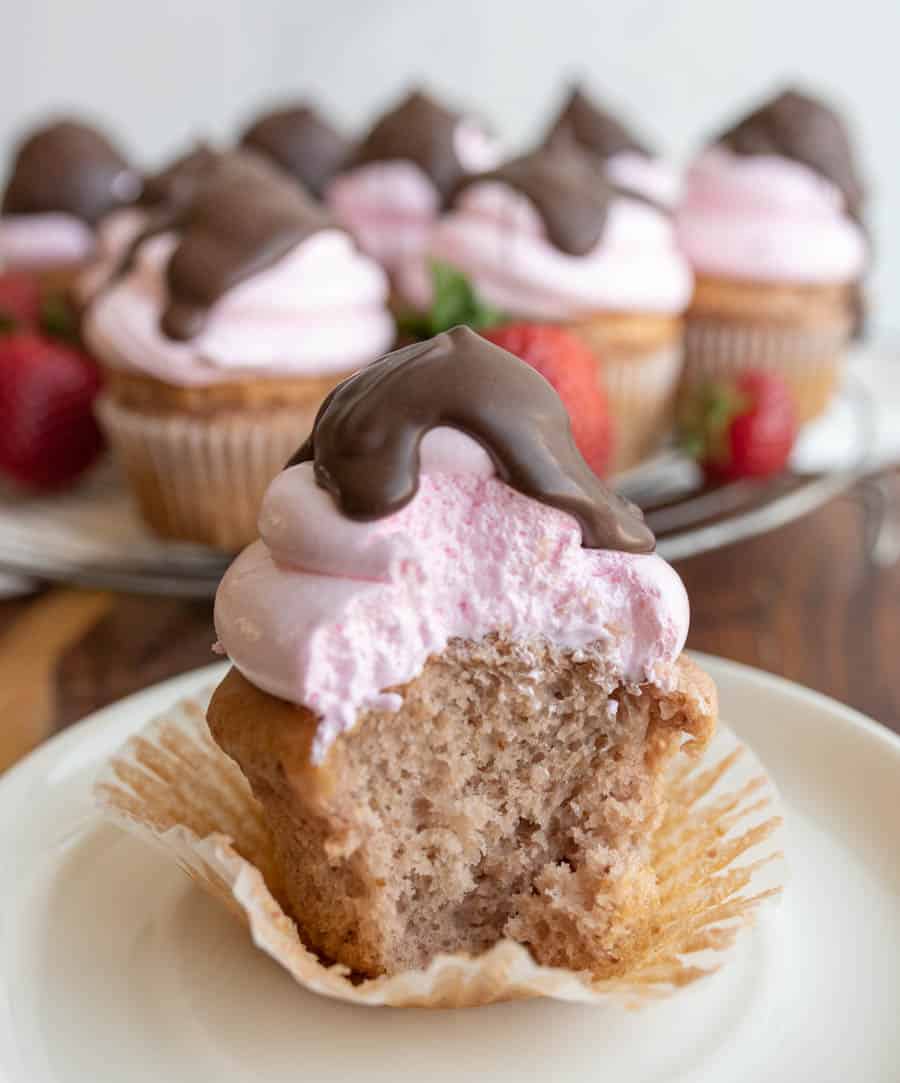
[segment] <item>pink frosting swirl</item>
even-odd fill
[[[90,305],[83,331],[91,348],[107,365],[140,371],[168,383],[184,386],[210,384],[251,374],[273,376],[324,375],[351,371],[383,354],[393,342],[394,325],[386,306],[388,287],[384,273],[375,263],[357,251],[349,237],[333,228],[311,235],[274,265],[227,291],[211,310],[204,331],[186,343],[168,338],[159,328],[166,297],[165,269],[177,241],[173,235],[159,235],[142,244],[134,268]]]
[[[408,259],[423,251],[440,211],[441,198],[436,186],[420,166],[406,159],[364,164],[335,178],[325,192],[325,200],[336,220],[355,237],[361,248],[392,273]],[[499,148],[479,126],[464,119],[457,125],[454,142],[457,157],[466,172],[475,173],[493,168],[500,160]]]
[[[70,214],[55,213],[11,214],[0,216],[0,268],[15,270],[39,270],[77,264],[87,259],[93,251],[95,240],[93,230],[82,220]]]
[[[686,307],[692,291],[692,276],[685,260],[675,246],[673,229],[667,215],[640,201],[623,197],[612,202],[601,241],[586,256],[573,256],[552,245],[541,217],[531,200],[503,182],[487,181],[470,184],[434,229],[424,257],[407,260],[396,280],[399,292],[416,309],[428,309],[432,295],[428,261],[435,260],[452,265],[469,276],[480,297],[507,313],[530,318],[554,320],[575,318],[600,311],[635,311],[679,313]]]
[[[275,696],[306,706],[320,717],[313,757],[319,761],[338,734],[352,727],[360,709],[398,709],[401,696],[386,690],[412,679],[454,637],[477,640],[494,631],[522,644],[541,639],[563,649],[584,652],[597,659],[611,686],[649,681],[667,685],[687,634],[689,614],[686,592],[676,573],[658,556],[583,549],[576,519],[520,494],[496,478],[490,458],[475,441],[452,429],[435,429],[422,440],[420,491],[402,511],[374,522],[355,522],[341,516],[331,496],[316,485],[311,462],[288,469],[271,483],[259,518],[261,538],[240,555],[226,574],[216,595],[215,618],[220,644],[247,679]]]
[[[814,284],[848,283],[861,275],[867,259],[866,244],[862,230],[846,213],[844,197],[834,184],[800,162],[774,155],[738,155],[721,146],[704,151],[688,172],[684,201],[677,214],[678,241],[697,272],[729,277]]]
[[[606,174],[612,183],[628,191],[632,191],[668,209],[674,208],[680,199],[682,187],[682,178],[679,172],[670,162],[658,157],[649,157],[639,152],[624,150],[606,159],[604,165]]]
[[[75,293],[81,304],[88,304],[111,279],[149,219],[148,211],[135,207],[126,207],[112,212],[102,219],[97,227],[96,246],[90,263],[79,275],[75,285]]]

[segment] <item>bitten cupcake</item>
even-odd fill
[[[383,272],[288,179],[252,154],[226,154],[177,217],[177,226],[146,237],[134,252],[130,268],[89,306],[84,334],[108,373],[108,387],[99,405],[100,420],[125,467],[146,521],[160,534],[234,550],[256,536],[256,518],[264,489],[311,425],[324,394],[351,371],[378,356],[390,345],[394,331],[386,305],[387,285]]]
[[[673,165],[649,149],[648,145],[615,116],[592,101],[580,86],[575,86],[545,136],[545,146],[551,148],[573,144],[597,160],[609,181],[625,190],[630,190],[666,208],[672,208],[680,197],[681,177]]]
[[[251,123],[240,138],[240,145],[261,154],[298,181],[305,190],[317,198],[321,198],[327,185],[344,162],[350,149],[349,141],[315,109],[305,104],[287,106],[262,114]]]
[[[466,327],[390,354],[340,385],[323,404],[309,439],[268,490],[260,516],[261,537],[234,562],[216,594],[216,628],[234,666],[214,696],[207,715],[213,737],[245,773],[271,827],[281,886],[305,944],[361,975],[374,976],[423,967],[440,952],[480,953],[504,937],[524,944],[539,963],[597,974],[628,962],[635,925],[658,905],[658,885],[647,845],[665,807],[663,771],[686,741],[699,751],[715,730],[716,696],[710,680],[680,654],[688,628],[688,600],[676,573],[653,552],[654,540],[637,510],[607,489],[578,456],[560,400],[542,376]]]
[[[845,347],[854,322],[858,283],[867,263],[867,244],[860,220],[863,192],[846,129],[838,116],[821,102],[790,89],[759,108],[718,138],[699,157],[689,171],[684,201],[677,215],[678,238],[696,273],[696,289],[687,320],[684,394],[688,400],[706,383],[736,375],[746,369],[770,368],[779,372],[792,388],[801,422],[821,414],[839,381]]]
[[[669,431],[681,363],[681,316],[691,295],[692,281],[688,265],[676,246],[670,216],[646,200],[612,186],[589,158],[572,148],[554,147],[540,150],[459,182],[427,245],[425,257],[409,261],[398,278],[398,292],[413,308],[422,312],[441,299],[435,295],[435,270],[448,265],[464,275],[479,300],[494,310],[489,319],[514,318],[562,323],[574,331],[596,351],[598,379],[604,386],[616,424],[615,468],[620,470],[639,461],[657,446]]]
[[[132,203],[141,191],[140,177],[102,132],[74,120],[60,120],[32,133],[18,146],[0,206],[0,271],[26,271],[37,275],[43,287],[65,291],[94,252],[99,222],[114,209]]]
[[[500,160],[496,144],[477,122],[443,106],[417,90],[377,121],[369,133],[351,153],[342,171],[327,188],[325,200],[339,222],[354,235],[363,249],[380,262],[391,275],[405,259],[422,251],[446,197],[465,175],[493,167]]]

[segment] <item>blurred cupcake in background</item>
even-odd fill
[[[448,209],[433,230],[424,256],[408,261],[398,279],[399,292],[416,312],[425,313],[423,333],[434,333],[458,321],[484,327],[510,320],[557,323],[574,331],[595,353],[598,380],[604,389],[617,427],[612,469],[621,470],[641,460],[663,441],[670,429],[681,364],[682,314],[691,296],[692,278],[686,262],[676,246],[670,216],[649,202],[611,185],[593,161],[573,147],[553,146],[517,158],[492,171],[459,181]]]
[[[234,551],[255,537],[258,506],[265,488],[309,430],[324,395],[352,371],[382,354],[392,343],[395,328],[386,306],[388,288],[385,273],[292,182],[256,155],[241,152],[223,155],[174,224],[144,237],[127,270],[89,306],[84,333],[107,373],[107,389],[99,404],[99,418],[128,475],[145,520],[160,534]]]
[[[769,369],[779,372],[791,386],[801,423],[823,412],[839,381],[845,348],[857,317],[859,285],[868,260],[866,235],[860,223],[864,194],[846,127],[836,113],[820,101],[788,89],[750,114],[704,149],[688,172],[685,196],[677,215],[678,238],[696,273],[696,289],[687,320],[684,398],[687,404],[710,382],[736,377],[746,370]]]
[[[347,157],[350,147],[348,140],[312,107],[303,103],[287,106],[266,112],[255,119],[240,137],[240,145],[264,156],[299,182],[309,194],[321,199],[327,185]]]
[[[39,278],[42,289],[67,290],[79,271],[94,254],[98,225],[109,212],[133,202],[140,195],[141,179],[118,150],[99,130],[74,120],[66,119],[54,122],[28,135],[17,148],[0,206],[0,272],[26,272]]]
[[[343,170],[326,189],[325,200],[339,222],[355,236],[361,247],[393,275],[405,260],[424,251],[431,230],[448,196],[465,176],[495,167],[501,155],[495,142],[478,122],[447,108],[417,90],[377,121],[365,138],[352,151]]]
[[[74,293],[76,302],[83,308],[122,271],[130,253],[144,232],[157,232],[162,225],[174,220],[190,203],[199,187],[209,176],[221,157],[222,153],[199,141],[191,150],[179,156],[158,172],[144,177],[140,199],[131,205],[114,209],[105,215],[97,225],[94,254],[75,280]]]
[[[663,207],[672,208],[678,201],[681,189],[681,177],[674,165],[655,153],[614,115],[598,105],[576,84],[547,133],[544,145],[551,148],[572,143],[597,160],[607,178],[616,186],[644,197]]]

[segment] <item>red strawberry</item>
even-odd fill
[[[685,410],[682,426],[684,447],[696,457],[708,478],[719,482],[751,477],[760,478],[779,473],[787,464],[797,433],[796,413],[789,387],[777,373],[765,371],[746,371],[733,381],[713,383],[704,388]]]
[[[555,325],[520,322],[504,325],[481,332],[485,338],[519,357],[544,376],[558,393],[568,411],[576,444],[585,460],[595,473],[602,476],[608,469],[612,447],[612,426],[605,395],[597,379],[597,363],[595,355],[589,347],[573,334]]]
[[[92,405],[100,385],[100,376],[96,364],[83,353],[56,340],[46,338],[34,332],[21,332],[0,338],[0,471],[17,482],[37,488],[56,488],[72,481],[98,457],[103,441],[92,412]]]
[[[20,328],[24,329],[36,326],[40,319],[42,308],[42,299],[40,286],[36,277],[26,272],[0,272],[0,333],[8,333]]]

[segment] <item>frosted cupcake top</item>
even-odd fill
[[[676,217],[679,241],[697,271],[729,277],[814,284],[838,284],[856,280],[865,268],[868,247],[860,219],[864,194],[845,127],[838,116],[824,104],[795,91],[785,91],[724,133],[700,155],[688,173],[685,197]]]
[[[614,184],[627,191],[632,191],[667,208],[673,207],[680,196],[681,180],[675,167],[656,154],[615,116],[590,99],[579,86],[575,86],[546,134],[545,145],[550,148],[573,145],[597,159],[607,178]]]
[[[585,652],[597,665],[598,679],[608,685],[668,682],[687,633],[688,603],[680,579],[653,551],[653,538],[638,510],[612,493],[590,472],[574,446],[564,408],[549,383],[526,365],[463,327],[395,352],[341,384],[322,405],[313,432],[289,468],[271,483],[259,518],[261,537],[232,564],[217,593],[215,619],[220,643],[238,669],[259,688],[311,710],[320,718],[313,756],[320,761],[337,735],[353,726],[360,709],[396,709],[402,701],[400,685],[418,675],[428,658],[456,638],[475,641],[494,632],[526,649],[537,640],[565,650]]]
[[[447,108],[420,91],[415,91],[378,120],[348,158],[340,175],[327,187],[325,199],[338,220],[354,234],[363,248],[392,272],[406,258],[421,250],[442,205],[464,175],[493,167],[499,160],[499,149],[479,123]]]
[[[301,104],[282,107],[265,113],[252,122],[241,137],[240,144],[265,156],[299,182],[312,196],[321,197],[327,185],[347,157],[350,148],[347,140],[311,106]]]
[[[448,211],[435,226],[422,257],[406,261],[397,278],[398,291],[414,309],[427,310],[432,300],[429,262],[443,262],[466,274],[482,300],[512,316],[563,321],[596,313],[630,311],[677,314],[685,309],[692,291],[692,277],[686,261],[677,247],[669,215],[646,200],[613,186],[594,162],[572,146],[546,147],[459,182]]]
[[[85,323],[85,337],[106,365],[134,369],[173,384],[198,385],[249,375],[319,375],[350,370],[380,354],[391,342],[394,328],[386,308],[387,283],[379,267],[356,251],[352,241],[293,183],[251,153],[224,154],[187,204],[140,236],[125,271],[90,307]]]
[[[60,120],[34,132],[21,143],[15,155],[11,173],[0,203],[0,266],[33,269],[80,262],[89,257],[94,245],[96,224],[109,212],[134,200],[142,189],[140,179],[119,152],[100,131],[73,120]]]

